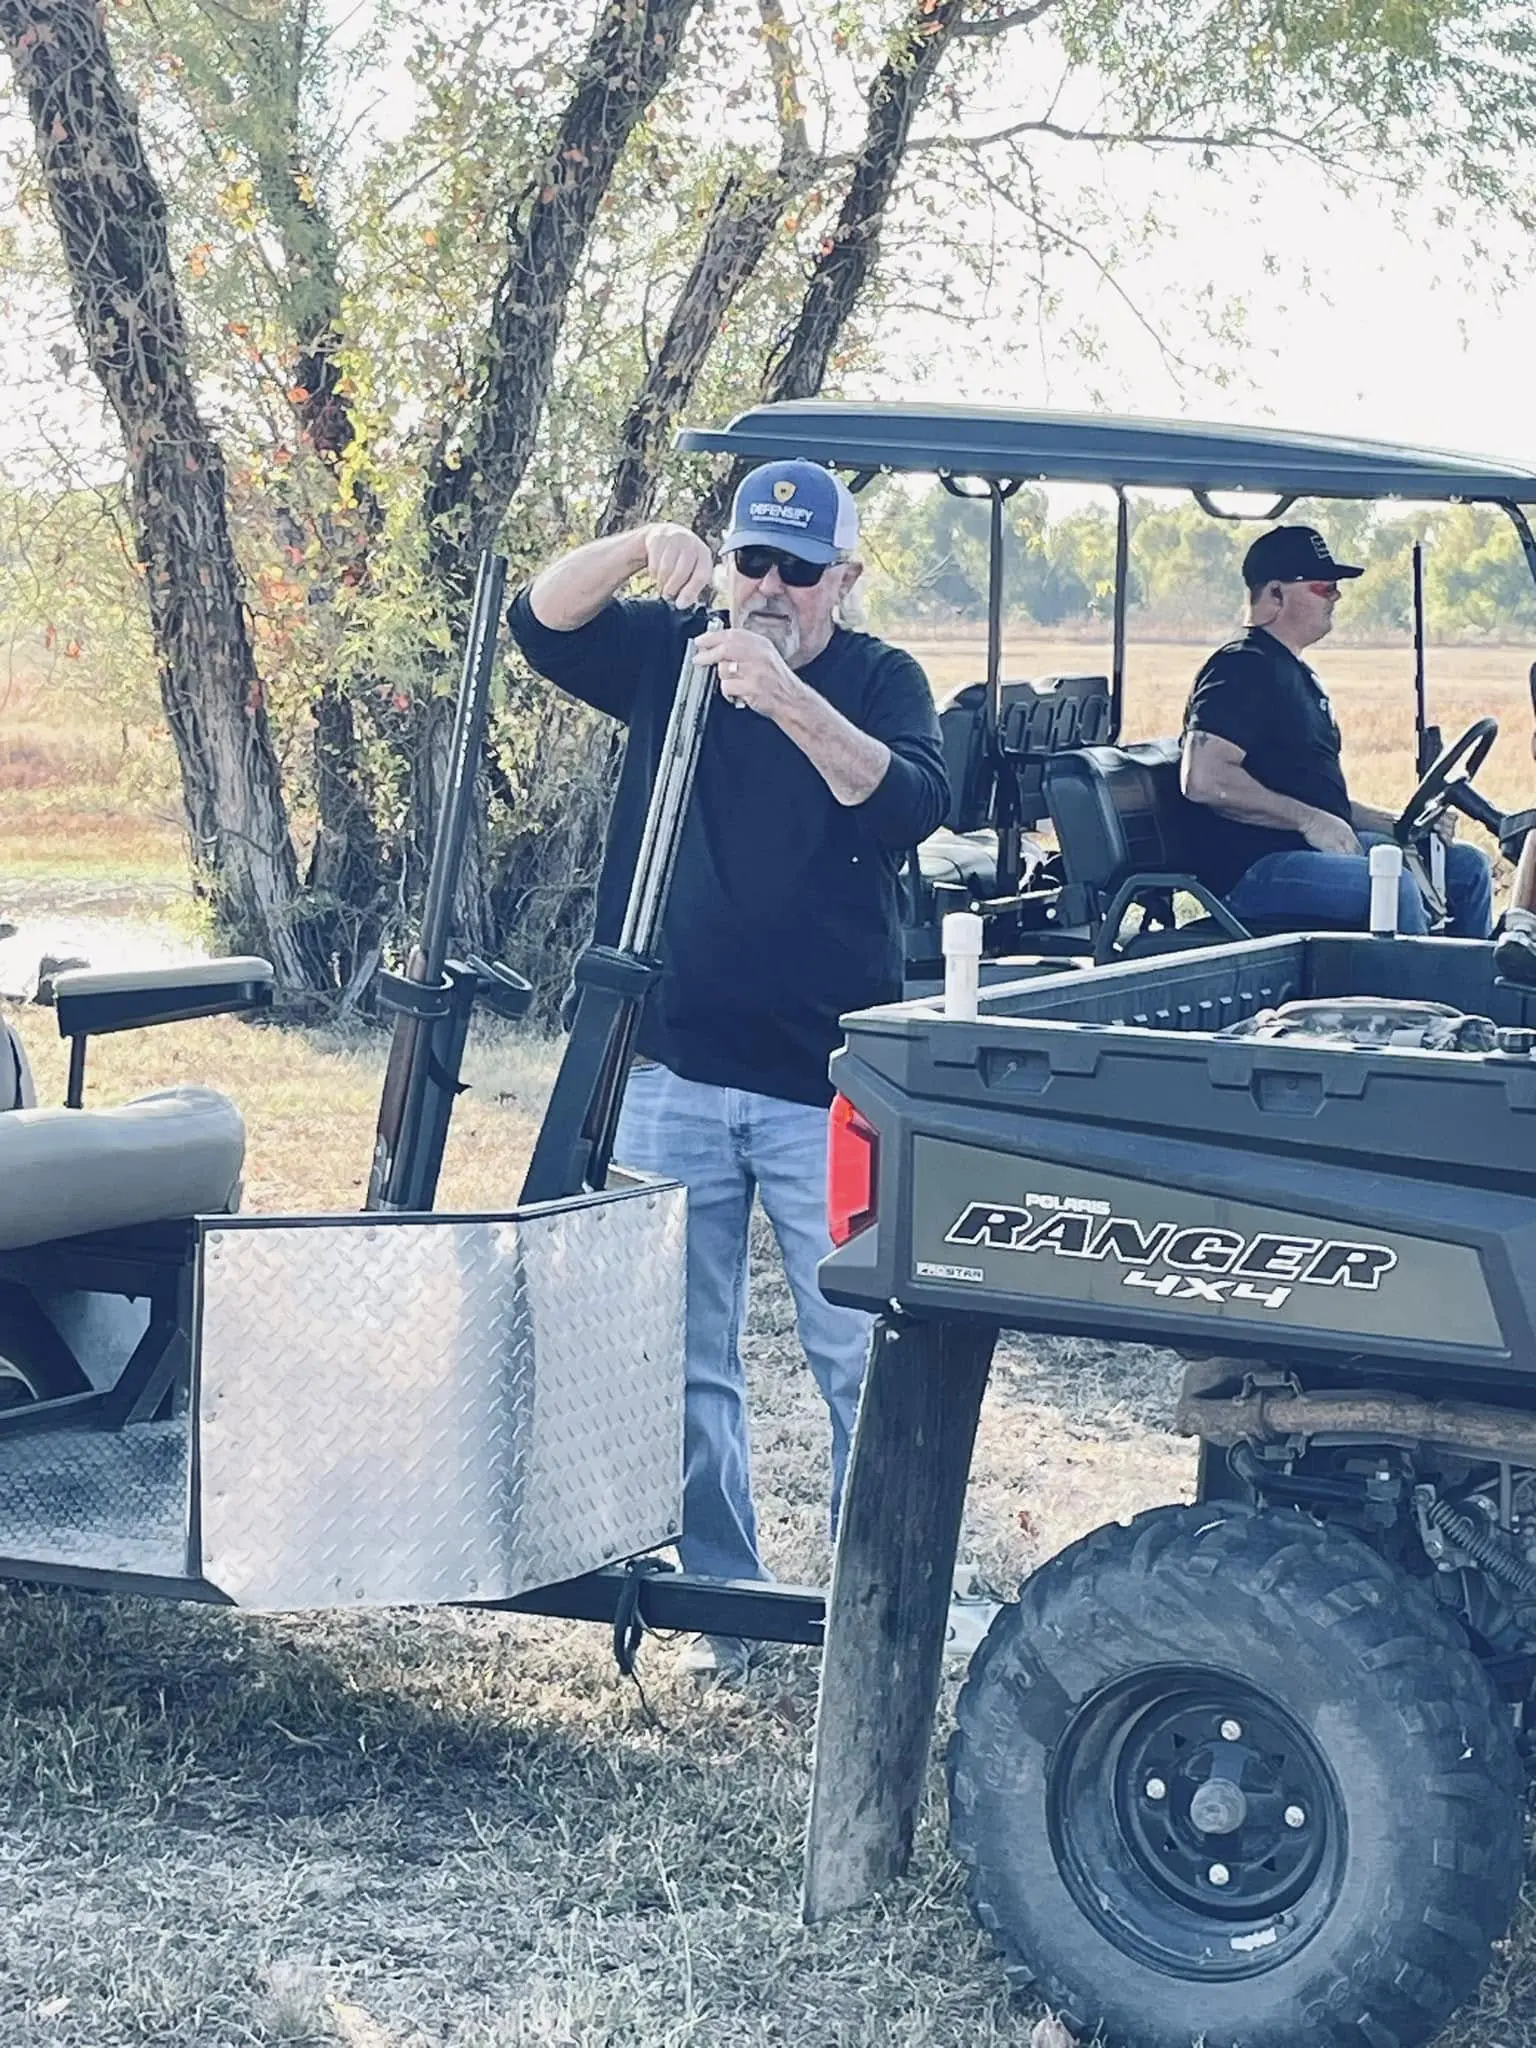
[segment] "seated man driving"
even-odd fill
[[[1340,736],[1325,689],[1300,655],[1330,632],[1341,583],[1364,572],[1335,561],[1321,533],[1307,526],[1282,526],[1259,537],[1243,559],[1249,622],[1247,634],[1214,652],[1199,672],[1185,711],[1180,787],[1194,806],[1194,872],[1244,923],[1306,930],[1312,926],[1367,929],[1369,916],[1368,846],[1392,834],[1392,816],[1350,799],[1340,757]],[[1485,939],[1492,928],[1491,863],[1476,847],[1452,842],[1447,848],[1446,893],[1452,935]],[[1406,869],[1400,883],[1398,930],[1422,934],[1429,928],[1425,899]]]

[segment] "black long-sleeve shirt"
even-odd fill
[[[638,1049],[686,1078],[807,1103],[829,1104],[828,1060],[842,1039],[837,1020],[845,1012],[899,997],[903,968],[896,879],[903,854],[940,824],[949,800],[937,719],[925,673],[909,655],[875,638],[837,628],[827,648],[798,673],[850,722],[886,743],[893,758],[879,785],[862,804],[842,806],[806,755],[770,719],[713,700],[662,936],[663,971],[646,1004]],[[614,600],[586,625],[564,633],[538,621],[524,591],[512,604],[509,627],[532,667],[571,694],[626,723],[630,735],[610,821],[593,936],[611,945],[618,936],[686,640],[704,630],[706,615],[651,600]]]

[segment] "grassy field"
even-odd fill
[[[1000,1969],[966,1911],[944,1843],[942,1792],[936,1768],[910,1877],[872,1908],[814,1932],[799,1926],[795,1894],[816,1684],[810,1653],[774,1651],[743,1694],[697,1694],[672,1674],[672,1646],[651,1641],[641,1664],[647,1704],[614,1670],[602,1631],[576,1624],[426,1612],[276,1618],[10,1587],[0,1592],[0,2044],[19,2048],[769,2048],[1025,2048],[1039,2012],[1009,2000]],[[969,1541],[1000,1588],[1091,1526],[1192,1492],[1192,1447],[1167,1433],[1175,1362],[1144,1348],[1011,1340],[1001,1351],[984,1412],[968,1510]],[[218,1020],[104,1041],[92,1050],[88,1099],[104,1102],[171,1081],[211,1081],[239,1101],[250,1128],[246,1207],[266,1213],[359,1206],[371,1143],[383,1048]],[[824,1579],[825,1422],[795,1342],[789,1297],[767,1236],[758,1237],[746,1354],[754,1401],[756,1478],[768,1562],[786,1580]],[[0,725],[0,896],[17,873],[79,872],[49,850],[94,818],[109,875],[175,876],[174,848],[112,808],[111,783],[81,765],[90,739],[38,722],[32,738],[62,748],[67,767],[22,786]],[[475,1045],[442,1183],[443,1204],[492,1208],[512,1201],[554,1067],[551,1047],[498,1033]],[[1536,1937],[1527,1914],[1482,1993],[1440,2048],[1532,2048],[1536,2041]],[[1517,743],[1500,742],[1515,797],[1526,722],[1518,657],[1486,656],[1492,668],[1445,681],[1439,715],[1456,730],[1501,675]],[[1173,648],[1147,655],[1148,730],[1167,730],[1194,653]],[[61,1096],[65,1057],[45,1011],[18,1012],[45,1100]],[[1361,738],[1397,699],[1384,667],[1346,679],[1339,664],[1340,715],[1377,704]],[[1407,747],[1382,740],[1382,773],[1407,786]],[[1046,672],[1056,657],[1031,648],[1026,672]]]
[[[1328,689],[1343,736],[1344,760],[1353,796],[1392,809],[1400,806],[1412,788],[1414,701],[1412,649],[1384,648],[1326,642],[1308,655]],[[1427,660],[1429,714],[1449,742],[1477,717],[1493,714],[1500,723],[1500,737],[1478,779],[1479,789],[1508,809],[1524,808],[1536,799],[1536,768],[1528,750],[1533,718],[1528,679],[1534,648],[1459,646],[1429,649]],[[1209,647],[1157,642],[1130,647],[1127,663],[1125,736],[1129,741],[1176,734],[1193,677]],[[1030,677],[1062,673],[1109,673],[1109,643],[1034,639],[1005,642],[1005,675]],[[940,696],[985,674],[984,645],[976,639],[910,641]]]
[[[83,879],[186,889],[186,872],[171,745],[164,733],[126,726],[87,695],[50,688],[19,667],[0,679],[0,890],[16,881]]]

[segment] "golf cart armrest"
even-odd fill
[[[1195,898],[1204,912],[1220,926],[1225,937],[1234,942],[1246,941],[1252,936],[1226,905],[1195,877],[1184,873],[1147,872],[1131,875],[1118,887],[1102,918],[1094,951],[1095,964],[1102,965],[1111,959],[1126,912],[1132,905],[1153,892],[1185,893]]]
[[[155,1025],[270,1007],[273,997],[274,970],[270,963],[257,957],[235,957],[139,970],[71,970],[59,974],[53,983],[60,1037],[78,1039]]]

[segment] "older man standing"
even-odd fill
[[[925,674],[908,654],[838,623],[839,606],[859,577],[857,506],[844,485],[816,463],[795,460],[762,465],[741,483],[721,552],[729,625],[713,629],[701,603],[716,574],[708,547],[683,526],[657,523],[581,546],[544,569],[512,605],[510,627],[532,666],[563,689],[626,723],[630,734],[597,895],[596,939],[615,941],[685,644],[718,668],[722,702],[711,710],[663,933],[662,970],[643,1016],[615,1149],[621,1160],[683,1181],[689,1192],[687,1387],[683,1560],[686,1570],[726,1578],[763,1578],[751,1488],[746,1393],[739,1344],[747,1303],[749,1228],[754,1192],[760,1195],[785,1260],[801,1342],[831,1417],[834,1520],[867,1352],[869,1319],[823,1300],[815,1269],[830,1248],[825,1211],[830,1059],[841,1013],[899,996],[903,970],[896,876],[904,853],[940,824],[948,799],[937,721]],[[695,1676],[732,1679],[746,1671],[747,1647],[735,1638],[699,1638],[684,1661]],[[651,600],[618,595],[640,574],[656,589]]]

